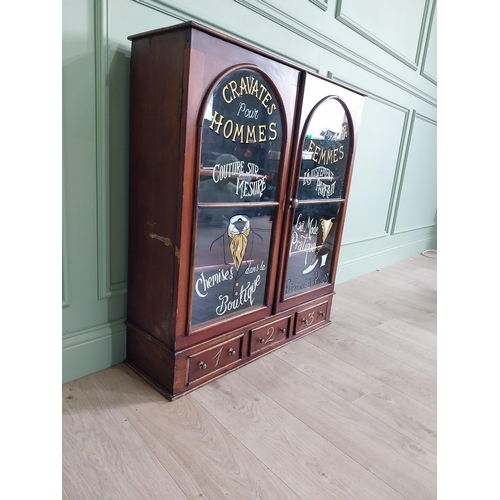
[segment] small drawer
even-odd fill
[[[287,338],[289,333],[290,317],[289,316],[256,328],[251,330],[250,337],[250,341],[249,354],[251,355],[262,350],[281,342]]]
[[[326,301],[314,306],[298,311],[296,315],[295,334],[299,334],[316,328],[323,324],[327,323],[329,301]]]
[[[228,366],[240,361],[242,358],[243,333],[237,337],[216,345],[205,350],[188,357],[188,384],[219,371]]]

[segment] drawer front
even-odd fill
[[[221,343],[188,357],[188,384],[218,372],[224,368],[236,363],[242,359],[242,351],[244,332],[237,337]]]
[[[296,315],[295,334],[299,334],[319,327],[323,324],[326,324],[328,319],[329,301],[325,301],[316,305],[298,311]]]
[[[250,340],[249,355],[255,354],[257,352],[273,347],[288,337],[290,324],[290,317],[288,317],[269,323],[251,330],[250,335]]]

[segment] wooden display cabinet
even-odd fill
[[[198,24],[191,22],[128,37],[132,42],[131,69],[129,263],[127,329],[127,362],[171,400],[329,323],[335,277],[363,100],[363,95]]]

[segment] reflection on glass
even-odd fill
[[[307,288],[326,283],[330,281],[330,274],[332,253],[337,227],[336,219],[340,208],[340,203],[320,204],[301,205],[295,210],[292,231],[291,240],[285,284],[285,296],[300,292]]]
[[[340,102],[333,98],[325,101],[314,111],[308,124],[302,150],[302,159],[297,199],[304,200],[342,198],[344,194],[344,181],[348,158],[350,135],[348,121],[344,108]]]
[[[223,222],[217,225],[211,222],[216,218],[212,212],[225,209],[199,209],[195,258],[193,304],[192,311],[192,324],[194,325],[253,307],[263,305],[271,238],[273,206],[248,209],[234,207],[222,216]]]

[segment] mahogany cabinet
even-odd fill
[[[129,255],[127,330],[127,362],[170,400],[329,323],[335,277],[363,100],[363,95],[198,24],[191,22],[128,37],[132,42],[131,67]]]

